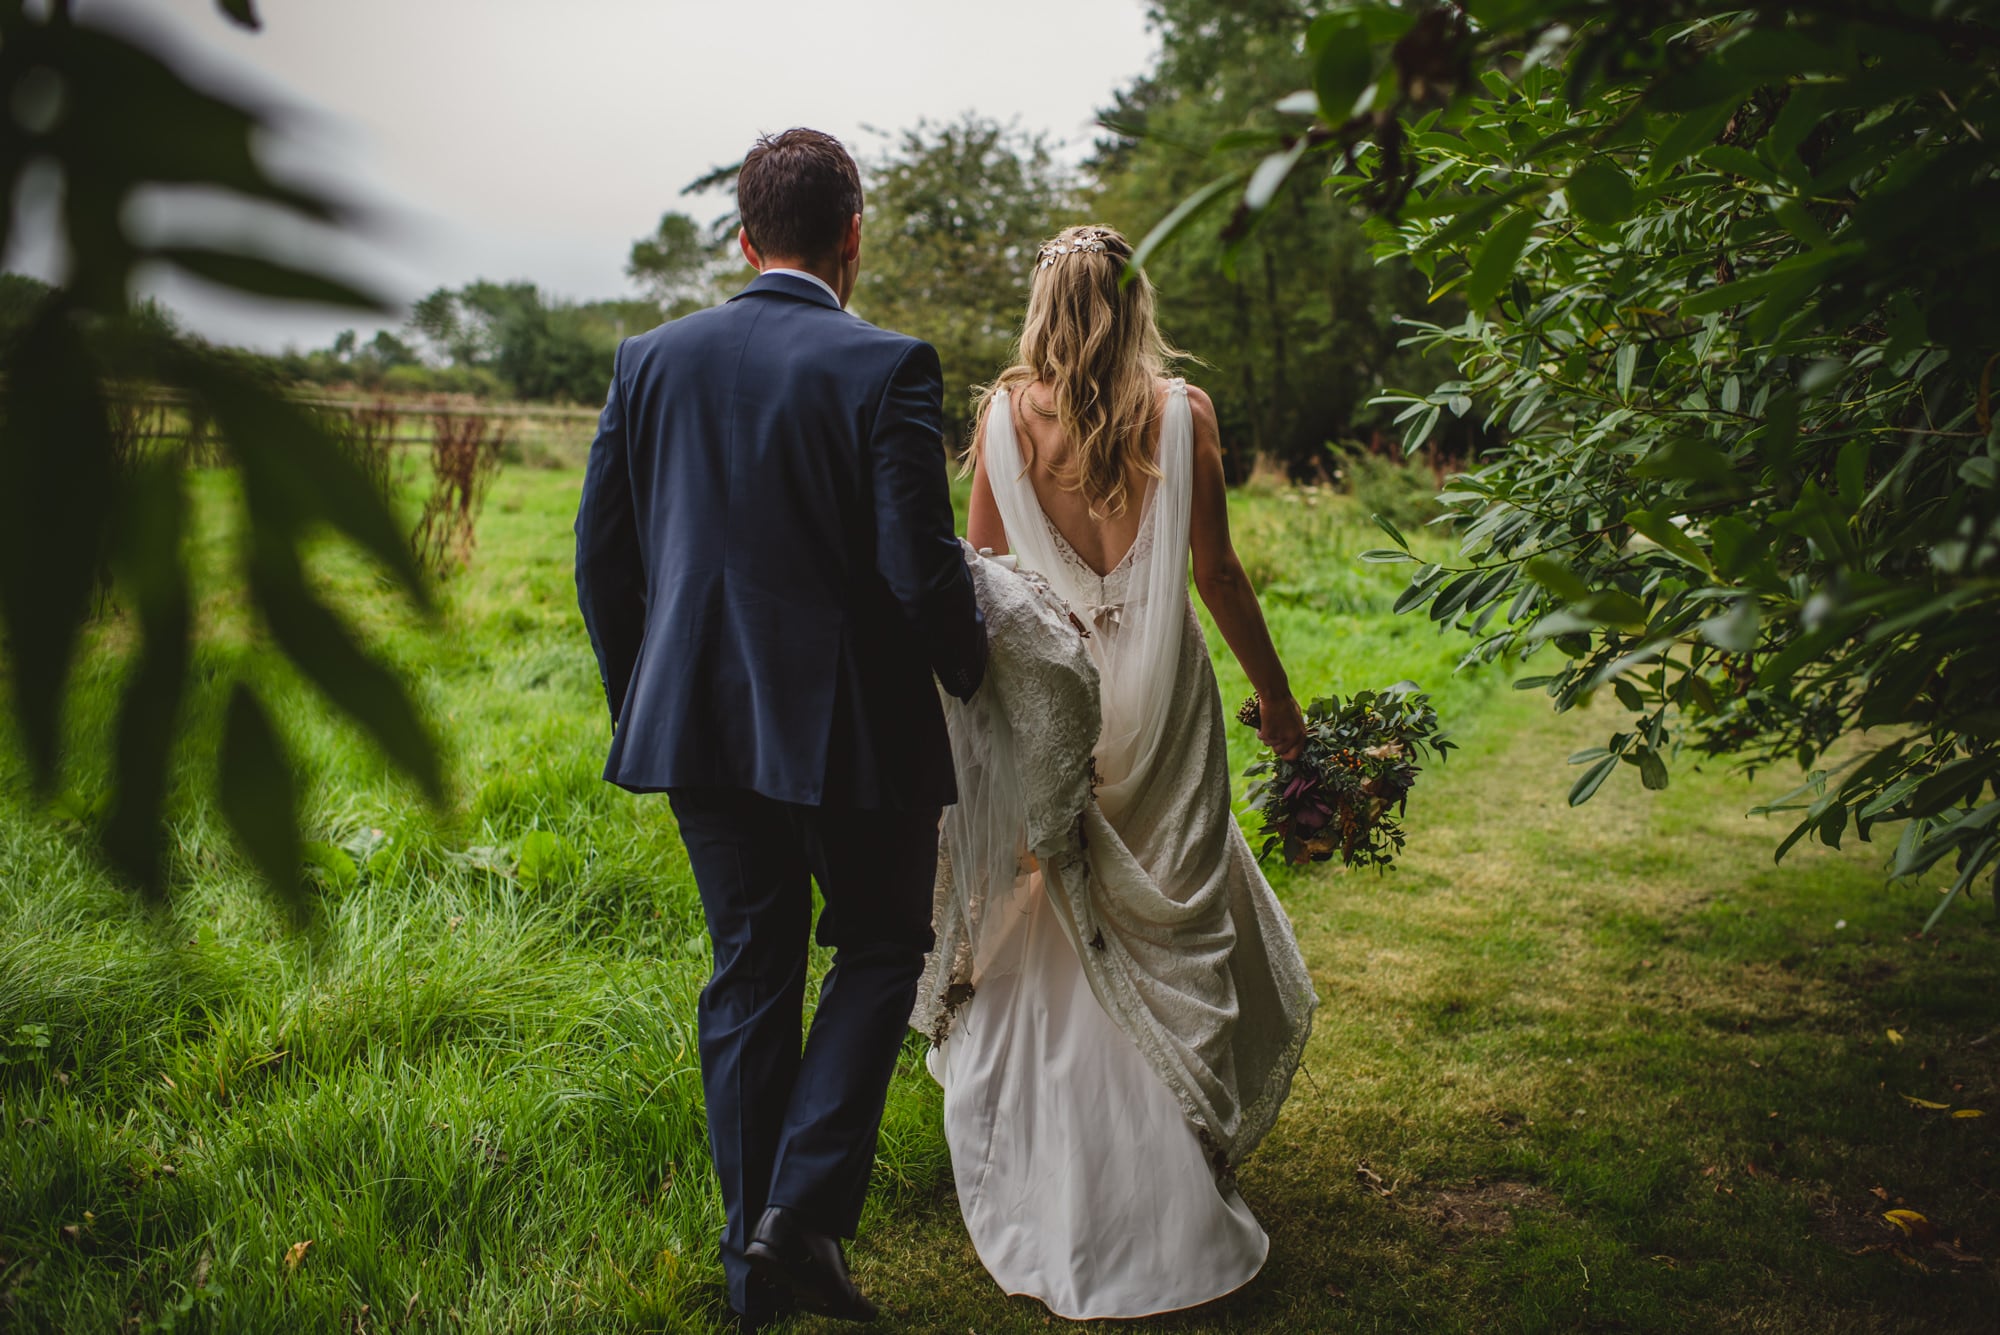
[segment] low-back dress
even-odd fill
[[[1019,569],[1045,581],[1085,629],[1102,718],[1073,835],[1035,849],[1018,827],[1020,794],[993,796],[994,781],[961,763],[961,803],[946,814],[939,920],[972,918],[976,941],[943,930],[919,1012],[939,1041],[929,1065],[944,1089],[944,1120],[962,1212],[979,1257],[1006,1292],[1034,1296],[1064,1318],[1136,1317],[1198,1305],[1238,1289],[1260,1270],[1270,1244],[1235,1187],[1234,1169],[1274,1122],[1303,1048],[1315,997],[1290,927],[1232,816],[1222,701],[1187,588],[1193,433],[1186,386],[1169,384],[1154,481],[1134,544],[1110,572],[1090,568],[1043,512],[1022,463],[1007,393],[996,393],[986,423],[984,465]],[[1025,771],[1005,782],[1034,792],[1051,777]],[[966,714],[953,714],[954,743],[965,761]],[[1007,692],[1006,653],[996,652],[995,692]]]

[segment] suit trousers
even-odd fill
[[[755,1288],[743,1252],[758,1219],[769,1206],[789,1207],[810,1230],[851,1238],[857,1227],[877,1146],[881,1116],[932,937],[931,918],[940,810],[862,810],[794,805],[742,790],[675,788],[668,792],[699,891],[713,950],[713,972],[698,1002],[699,1041],[711,1152],[726,1212],[720,1249],[732,1307],[756,1317],[769,1299]],[[822,985],[810,1033],[801,1039],[814,881],[824,900],[815,937],[835,955]]]

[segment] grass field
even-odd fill
[[[664,801],[619,794],[596,779],[608,726],[571,593],[568,531],[579,475],[513,467],[495,485],[473,568],[451,582],[435,629],[397,610],[372,572],[338,551],[321,564],[378,641],[410,670],[453,756],[454,804],[433,813],[295,681],[260,664],[248,625],[212,580],[190,756],[213,744],[219,693],[234,671],[258,673],[311,772],[307,798],[325,891],[318,921],[291,933],[256,889],[197,791],[176,815],[172,906],[141,909],[92,867],[80,801],[36,812],[11,774],[0,783],[0,1329],[30,1331],[703,1331],[719,1311],[718,1208],[705,1155],[692,1024],[707,957],[697,905]],[[1547,716],[1543,699],[1450,673],[1458,642],[1388,613],[1398,574],[1352,560],[1379,540],[1342,499],[1264,489],[1235,498],[1239,537],[1297,685],[1342,691],[1413,676],[1433,691],[1466,748],[1418,787],[1405,866],[1391,877],[1274,872],[1326,1003],[1291,1104],[1242,1186],[1274,1240],[1267,1271],[1238,1296],[1144,1328],[1177,1331],[1462,1330],[1993,1330],[2000,1307],[2000,1188],[1992,1132],[2000,1113],[2000,939],[1985,901],[1949,914],[1937,939],[1913,940],[1936,887],[1884,887],[1874,849],[1802,849],[1773,869],[1774,827],[1741,813],[1786,782],[1680,771],[1664,794],[1613,783],[1582,811],[1566,810],[1564,755],[1598,740],[1607,718]],[[890,1102],[876,1187],[853,1260],[893,1331],[994,1334],[1047,1328],[1040,1305],[996,1292],[960,1226],[932,1087],[913,1039]],[[105,729],[123,632],[114,618],[87,655],[73,726],[85,738]],[[233,541],[223,479],[199,474],[199,565],[213,575]],[[1938,1241],[1896,1242],[1880,1213],[1900,1205],[1932,1220]],[[1227,656],[1218,665],[1230,704],[1245,690]]]

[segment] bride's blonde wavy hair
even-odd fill
[[[1116,517],[1128,508],[1132,480],[1160,474],[1146,447],[1155,412],[1157,382],[1180,354],[1166,342],[1156,323],[1154,292],[1143,269],[1122,283],[1133,254],[1132,244],[1115,229],[1097,225],[1068,227],[1040,248],[1015,362],[980,392],[976,420],[984,421],[996,394],[1040,382],[1049,389],[1050,406],[1027,403],[1025,394],[1009,393],[1039,415],[1054,420],[1074,450],[1057,476],[1058,484],[1083,495],[1094,518]],[[1024,469],[1035,462],[1030,442],[1022,440]]]

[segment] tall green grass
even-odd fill
[[[318,575],[412,678],[454,762],[455,800],[433,812],[299,681],[270,666],[226,576],[239,534],[227,475],[190,474],[201,519],[191,543],[205,624],[186,755],[214,746],[221,689],[235,673],[257,676],[301,761],[321,895],[312,926],[289,932],[231,849],[205,793],[187,792],[174,814],[172,901],[146,908],[108,881],[89,856],[82,798],[38,810],[10,773],[0,809],[0,1034],[11,1062],[0,1070],[0,1321],[26,1329],[278,1329],[450,1321],[488,1330],[699,1326],[720,1311],[713,1241],[720,1224],[701,1115],[692,1013],[708,960],[699,907],[665,802],[623,795],[597,778],[609,728],[590,650],[574,608],[569,557],[577,473],[511,468],[495,487],[472,568],[449,582],[436,626],[402,613],[371,570],[344,549],[319,553]],[[1348,524],[1298,528],[1284,499],[1258,496],[1240,506],[1250,561],[1268,581],[1342,581],[1336,597],[1351,630],[1394,594],[1392,581],[1339,570]],[[933,1189],[947,1168],[928,1079],[900,1081],[885,1125],[878,1208]],[[124,626],[113,615],[86,651],[71,726],[79,745],[70,791],[91,793],[123,666]],[[1327,605],[1316,592],[1273,607],[1308,677]],[[1380,631],[1383,671],[1401,636]]]
[[[515,467],[495,484],[472,568],[448,582],[436,626],[405,614],[372,570],[339,548],[317,554],[318,575],[411,677],[452,758],[453,801],[433,812],[299,681],[269,666],[223,575],[237,539],[226,479],[195,473],[204,626],[187,754],[214,745],[218,700],[233,673],[257,674],[301,759],[322,894],[311,926],[289,931],[229,846],[205,792],[187,792],[174,812],[172,901],[144,907],[106,880],[88,853],[89,746],[53,808],[29,803],[17,772],[0,777],[0,1326],[28,1331],[706,1331],[721,1317],[717,1203],[702,1125],[692,1014],[708,963],[698,904],[664,800],[630,798],[597,779],[609,724],[573,600],[569,556],[577,473]],[[1262,1330],[1738,1326],[1790,1329],[1895,1326],[1899,1310],[1954,1325],[1996,1290],[1985,1273],[1921,1275],[1887,1254],[1850,1261],[1814,1231],[1813,1190],[1851,1202],[1874,1175],[1956,1223],[1995,1190],[1990,1139],[1978,1121],[1877,1124],[1948,1081],[1922,1054],[1944,1052],[1961,1102],[1991,1095],[1992,1067],[1963,1046],[1995,1019],[1989,982],[2000,948],[1956,916],[1958,962],[1906,952],[1894,935],[1924,891],[1884,897],[1866,856],[1817,854],[1777,874],[1741,786],[1700,778],[1658,796],[1606,790],[1587,817],[1558,810],[1568,734],[1489,681],[1452,675],[1459,642],[1389,613],[1402,573],[1352,559],[1381,538],[1342,497],[1248,489],[1231,500],[1237,537],[1301,695],[1418,679],[1471,744],[1417,789],[1407,870],[1386,879],[1273,869],[1328,1003],[1294,1101],[1244,1187],[1275,1240],[1271,1271],[1242,1295],[1167,1328]],[[933,1087],[913,1041],[892,1092],[857,1264],[898,1330],[1037,1330],[1044,1315],[985,1280],[959,1225]],[[1519,1228],[1455,1242],[1422,1193],[1498,1178],[1526,1185],[1500,1217]],[[109,727],[126,635],[114,615],[87,648],[71,730],[87,742]],[[1403,1186],[1407,1210],[1355,1184],[1360,1157]],[[1891,1022],[1920,1038],[1880,1057],[1864,1040]],[[1248,691],[1226,653],[1217,656],[1226,703]],[[1862,985],[1876,968],[1897,970],[1878,1007]],[[1231,725],[1232,764],[1247,764],[1255,738]],[[1751,1158],[1806,1185],[1744,1178]]]

